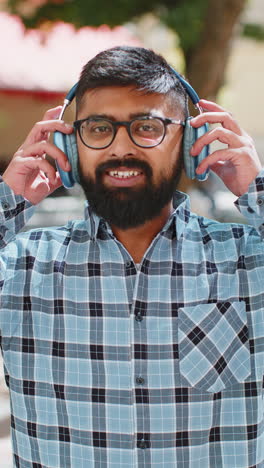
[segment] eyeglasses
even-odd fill
[[[166,134],[167,126],[171,124],[181,125],[185,125],[184,121],[158,117],[144,116],[143,117],[134,119],[130,121],[114,121],[97,117],[99,118],[88,118],[80,120],[76,120],[73,124],[76,131],[78,131],[82,143],[86,146],[93,149],[103,149],[109,147],[112,143],[117,133],[118,127],[125,126],[129,136],[133,143],[140,147],[149,148],[159,145],[163,140]]]

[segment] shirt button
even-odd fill
[[[144,384],[145,383],[145,379],[142,377],[137,377],[136,379],[136,383],[140,385]]]
[[[125,268],[130,268],[132,264],[132,262],[130,261],[126,261],[125,266],[127,267]]]
[[[257,199],[257,203],[260,207],[261,206],[264,204],[264,199],[260,197],[260,198]]]
[[[8,210],[10,208],[10,204],[7,202],[2,202],[2,206],[4,210]]]
[[[148,448],[148,442],[143,439],[142,438],[139,442],[138,440],[137,447],[141,449],[145,449]]]
[[[143,317],[140,312],[137,312],[136,317],[135,315],[135,320],[139,322],[141,322],[143,319]]]

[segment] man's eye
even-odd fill
[[[155,122],[149,121],[146,122],[142,121],[144,122],[138,122],[134,129],[135,132],[141,135],[153,135],[160,134],[161,130],[162,132],[162,127],[159,121]]]
[[[93,126],[88,130],[92,133],[106,133],[111,132],[111,128],[109,126],[103,125],[97,125],[95,126],[95,125]]]
[[[140,131],[144,131],[149,132],[154,131],[154,127],[150,125],[144,124],[146,125],[142,125],[138,127],[139,132]]]
[[[83,123],[82,130],[86,135],[88,135],[96,137],[108,135],[112,133],[112,128],[110,124],[106,121],[88,120]]]

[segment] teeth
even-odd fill
[[[139,175],[141,173],[138,171],[109,171],[109,175],[113,177],[126,178]]]

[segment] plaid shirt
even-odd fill
[[[33,207],[21,197],[15,196],[4,183],[0,183],[1,217],[1,301],[0,324],[6,379],[11,395],[11,423],[15,468],[148,468],[233,468],[264,467],[263,403],[264,331],[264,173],[260,173],[247,194],[240,197],[236,203],[252,225],[221,224],[190,213],[187,197],[178,193],[175,211],[162,230],[153,241],[138,268],[123,246],[114,237],[108,225],[86,208],[86,218],[59,228],[39,229],[15,235],[31,214]]]

